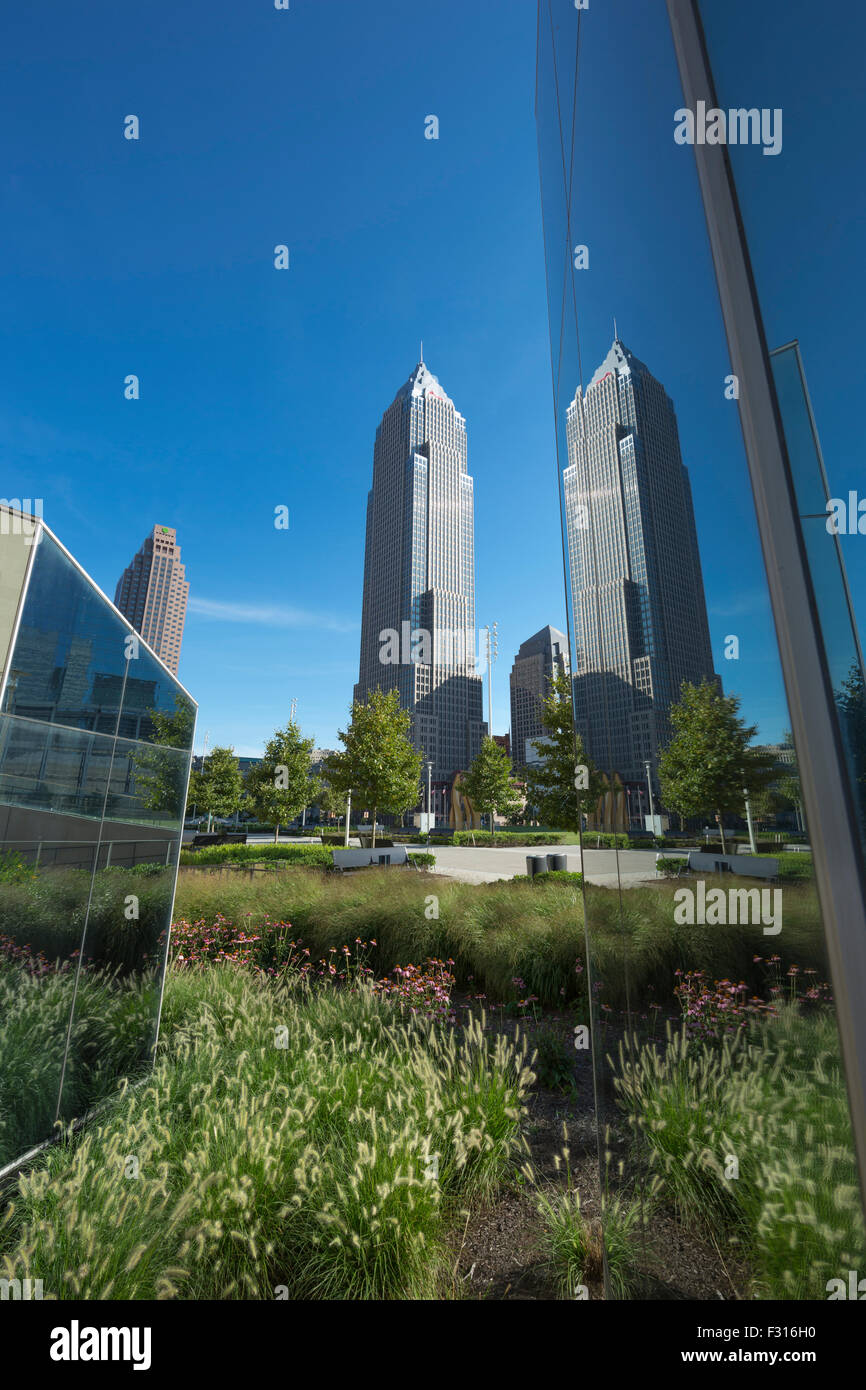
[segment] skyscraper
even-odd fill
[[[355,700],[366,700],[374,689],[399,689],[401,706],[413,715],[413,742],[433,764],[433,777],[442,782],[469,765],[479,750],[483,732],[482,681],[475,664],[474,483],[467,471],[466,422],[422,360],[383,416],[375,439],[372,488],[368,494],[359,682],[355,688]]]
[[[713,664],[689,476],[682,462],[674,404],[649,370],[617,338],[582,396],[580,387],[567,411],[568,465],[563,475],[575,636],[574,665],[576,720],[590,758],[604,771],[616,771],[626,780],[643,780],[645,759],[655,765],[659,749],[670,737],[669,709],[679,699],[681,683],[713,678]]]
[[[549,625],[522,643],[515,658],[510,677],[511,717],[511,746],[514,766],[520,768],[533,758],[533,748],[527,749],[527,743],[546,735],[541,716],[542,712],[541,703],[550,692],[550,678],[568,669],[568,644],[566,635]]]
[[[189,590],[174,529],[162,526],[155,526],[117,583],[115,598],[116,606],[175,675],[177,672]]]

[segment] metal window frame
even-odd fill
[[[836,1004],[838,1024],[862,1194],[866,1206],[866,959],[866,885],[856,817],[815,597],[801,528],[781,415],[731,162],[726,145],[693,145],[731,362],[740,384],[739,412],[796,750]],[[697,100],[706,101],[708,109],[718,104],[698,0],[666,0],[686,106],[695,111]]]

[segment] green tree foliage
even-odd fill
[[[321,778],[319,784],[317,803],[323,816],[328,820],[344,815],[346,803],[345,793],[336,788],[326,779]]]
[[[510,760],[505,750],[490,737],[482,739],[481,750],[463,780],[464,790],[478,811],[490,816],[491,833],[495,833],[494,814],[510,815],[520,807],[519,792],[511,778],[512,769]]]
[[[739,697],[721,695],[715,683],[705,680],[698,686],[683,682],[680,702],[671,708],[670,717],[674,732],[671,741],[659,758],[659,776],[664,804],[686,818],[715,814],[719,823],[723,853],[726,849],[723,820],[726,813],[744,814],[744,788],[752,795],[760,793],[774,777],[773,760],[767,755],[758,753],[749,746],[757,731],[755,726],[746,726],[739,716]]]
[[[215,746],[204,759],[202,769],[192,771],[187,805],[208,812],[208,828],[213,817],[227,818],[239,809],[243,796],[243,781],[233,747]]]
[[[399,706],[399,692],[375,690],[366,703],[353,703],[350,727],[338,734],[344,748],[326,760],[323,770],[325,778],[337,794],[344,795],[351,787],[354,808],[367,810],[372,814],[374,847],[376,818],[379,811],[400,814],[418,802],[422,755],[414,750],[410,738],[411,716]]]
[[[146,808],[159,813],[159,819],[177,821],[183,812],[183,801],[195,722],[195,710],[188,700],[175,693],[174,708],[171,712],[152,709],[147,712],[153,731],[153,742],[136,750],[133,759],[136,790]]]
[[[262,762],[250,768],[246,775],[245,786],[251,805],[259,820],[274,823],[274,842],[278,841],[281,825],[286,825],[303,811],[304,807],[317,800],[319,793],[319,781],[311,775],[310,766],[314,743],[312,738],[303,739],[299,726],[292,721],[283,729],[277,730],[266,745]]]
[[[805,822],[803,817],[802,796],[799,769],[795,754],[793,760],[785,763],[783,772],[779,772],[766,794],[770,801],[773,812],[793,809],[796,813],[799,829],[805,829]],[[783,742],[785,746],[793,751],[793,740],[790,731],[786,731]]]
[[[859,662],[855,660],[852,664],[848,675],[836,697],[842,721],[843,735],[853,766],[853,778],[855,785],[855,796],[859,801],[861,824],[866,832],[866,687]]]
[[[581,827],[580,814],[591,811],[604,789],[601,777],[587,757],[581,736],[574,733],[571,681],[567,674],[561,672],[549,679],[549,691],[542,703],[542,721],[547,742],[535,744],[542,761],[527,768],[527,802],[534,807],[541,822],[549,827],[577,832]],[[584,767],[587,786],[578,791],[575,786],[576,766]]]

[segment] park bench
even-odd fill
[[[771,880],[777,879],[779,874],[779,862],[777,858],[746,855],[723,855],[715,852],[691,851],[688,856],[689,870],[693,872],[715,873],[720,874],[729,872],[741,876]]]
[[[333,849],[334,868],[342,871],[347,869],[377,865],[395,865],[410,866],[410,859],[405,845],[395,845],[387,847],[373,849],[369,848]]]
[[[247,832],[216,832],[208,834],[196,834],[193,839],[192,844],[193,849],[203,848],[216,845],[240,843],[247,844]]]

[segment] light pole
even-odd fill
[[[432,790],[431,779],[432,781],[432,761],[428,760],[426,763],[427,773],[427,840],[428,846],[430,841],[430,822],[431,812]]]
[[[750,848],[753,855],[757,855],[757,847],[752,816],[750,800],[748,789],[744,787],[743,792],[749,836]]]
[[[201,766],[202,777],[204,777],[208,742],[209,738],[209,730],[207,730],[204,737],[202,759],[202,768]],[[212,813],[209,809],[207,824],[205,833],[210,833]]]
[[[646,760],[644,764],[646,772],[649,801],[650,817],[652,821],[652,826],[653,832],[655,835],[655,818],[653,797],[651,775],[651,766],[649,760]]]
[[[352,791],[350,787],[347,791],[346,814],[344,841],[344,847],[348,847],[349,843],[350,820],[351,812],[351,803]]]
[[[488,626],[486,630],[486,646],[488,677],[488,689],[489,737],[493,738],[493,713],[492,690],[493,667],[498,655],[498,623],[494,620],[492,627]],[[490,815],[490,825],[491,835],[495,834],[494,812],[491,808]]]
[[[489,735],[492,739],[493,733],[492,725],[493,721],[492,688],[493,667],[498,655],[498,624],[495,620],[491,629],[488,625],[486,629],[486,649],[488,673],[488,701],[489,723]]]

